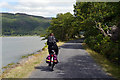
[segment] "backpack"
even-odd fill
[[[53,36],[49,36],[48,38],[47,45],[52,45],[56,44],[56,38]]]

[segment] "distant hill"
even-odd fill
[[[46,29],[50,26],[50,22],[51,18],[46,18],[41,16],[37,16],[29,15],[21,13],[11,14],[13,13],[0,13],[1,14],[2,14],[2,35],[15,35],[13,36],[20,35],[36,35],[34,34],[38,35],[42,35],[46,33]]]

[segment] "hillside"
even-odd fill
[[[46,33],[46,29],[50,26],[50,18],[45,18],[40,16],[26,15],[28,14],[18,13],[14,14],[10,13],[1,13],[2,15],[2,35],[14,35],[12,36],[21,35],[36,35],[34,34],[38,35],[42,35]]]

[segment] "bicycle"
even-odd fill
[[[57,65],[58,62],[57,57],[54,50],[52,50],[52,54],[51,52],[46,59],[46,63],[48,63],[51,70],[51,71],[55,71],[53,69],[56,63]]]

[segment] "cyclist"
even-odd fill
[[[53,49],[54,50],[56,55],[58,55],[58,47],[56,43],[57,42],[59,41],[55,38],[53,33],[50,33],[50,36],[49,34],[47,42],[49,54],[53,53]],[[53,71],[53,68],[55,64],[53,64],[52,69]],[[49,66],[51,66],[51,63],[49,63]]]

